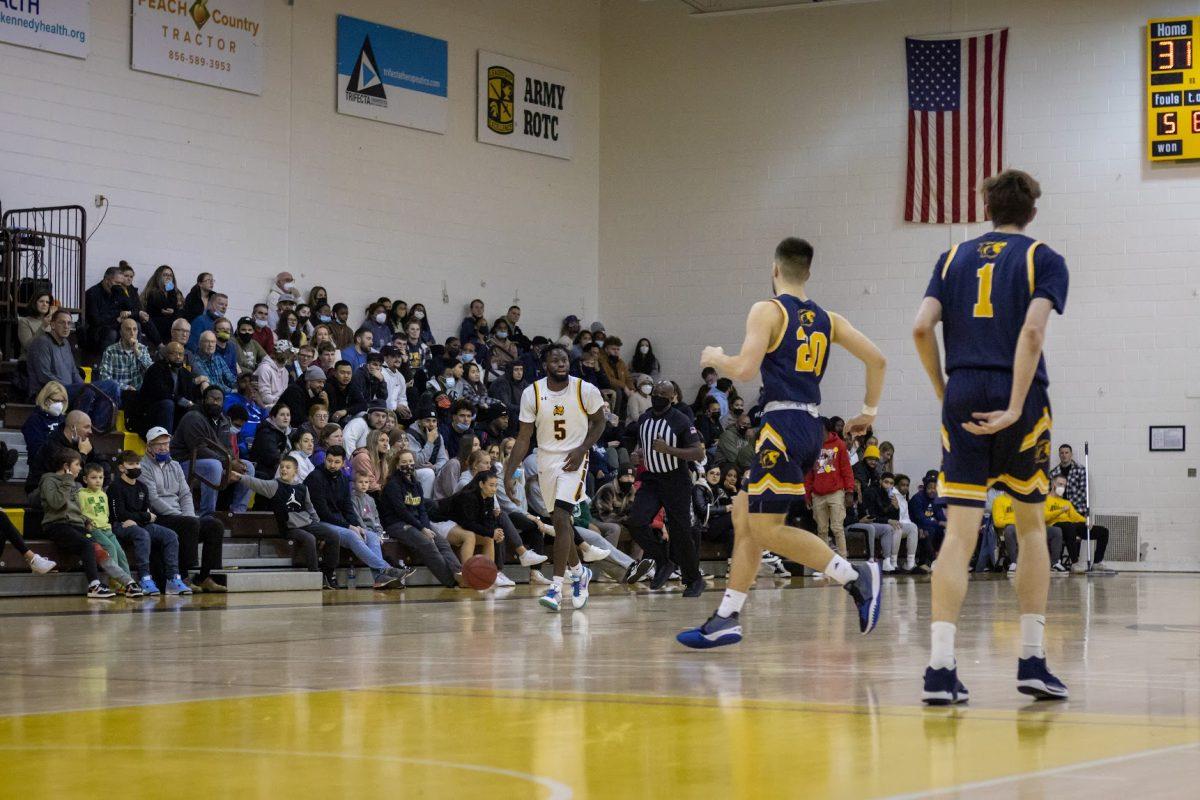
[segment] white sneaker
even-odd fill
[[[1017,565],[1016,562],[1011,562],[1008,568],[1008,573],[1011,574],[1015,573],[1017,569]]]
[[[592,545],[588,545],[586,550],[580,548],[580,555],[583,562],[590,563],[603,560],[611,554],[609,550]]]
[[[520,555],[519,562],[522,566],[530,567],[542,564],[549,559],[546,555],[540,554],[526,548],[525,552]]]
[[[1086,564],[1081,561],[1073,564],[1071,568],[1071,572],[1078,573],[1083,573],[1087,571]]]
[[[813,573],[811,577],[815,580],[823,580],[826,576],[821,572],[818,571]]]
[[[913,558],[907,558],[905,565],[905,570],[910,573],[914,570],[916,566],[915,557]]]
[[[514,581],[506,576],[503,572],[498,572],[494,583],[491,588],[507,587],[511,587],[516,585]]]
[[[549,585],[553,582],[540,571],[531,569],[530,574],[530,585]]]
[[[884,558],[881,565],[881,572],[886,573],[895,573],[895,568],[890,558]]]
[[[47,574],[56,568],[57,564],[53,561],[35,553],[27,562],[32,572],[36,574]]]

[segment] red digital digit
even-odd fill
[[[1157,135],[1162,136],[1167,136],[1174,135],[1178,132],[1177,117],[1177,112],[1173,111],[1167,112],[1159,112],[1157,116]],[[1193,119],[1193,125],[1195,125],[1195,119]]]
[[[1200,133],[1200,110],[1193,110],[1191,117],[1191,128],[1193,133]]]
[[[1155,57],[1159,62],[1152,68],[1156,71],[1168,70],[1174,68],[1174,55],[1175,43],[1171,40],[1162,40],[1154,43],[1156,47]]]

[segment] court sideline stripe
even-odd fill
[[[933,797],[1001,786],[1030,779],[1050,776],[1085,769],[1112,765],[1149,757],[1183,751],[1200,746],[1200,741],[1093,760],[1016,775],[934,789],[929,789],[911,793],[885,796],[882,800],[920,800],[920,798]]]

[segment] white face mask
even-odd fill
[[[425,316],[424,312],[420,311],[413,312],[413,317],[418,320],[422,320]]]
[[[445,384],[447,388],[453,388],[456,383],[456,377],[450,376],[445,379]]]
[[[639,353],[644,355],[648,354],[650,350],[649,346],[643,346],[639,347]]]
[[[1055,494],[1060,497],[1064,496],[1065,492],[1065,487],[1061,486],[1057,486],[1053,489]]]
[[[294,281],[288,281],[283,284],[282,288],[287,291],[290,291],[294,289],[295,285]]]
[[[386,319],[386,313],[381,312],[374,315],[374,321],[378,324],[383,324]]]
[[[60,401],[56,401],[49,404],[48,411],[52,416],[61,416],[65,409],[64,403]]]
[[[269,323],[268,320],[261,319],[255,318],[254,323],[256,327],[261,328],[267,327]]]
[[[649,396],[652,390],[653,386],[649,384],[645,384],[639,387],[639,391],[644,395]]]

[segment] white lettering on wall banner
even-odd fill
[[[481,50],[478,54],[477,119],[477,138],[481,142],[567,159],[572,156],[575,82],[571,73],[543,65]]]
[[[253,94],[262,94],[265,41],[264,0],[132,0],[132,68],[137,70]]]
[[[90,0],[0,0],[0,41],[85,59],[89,52]]]

